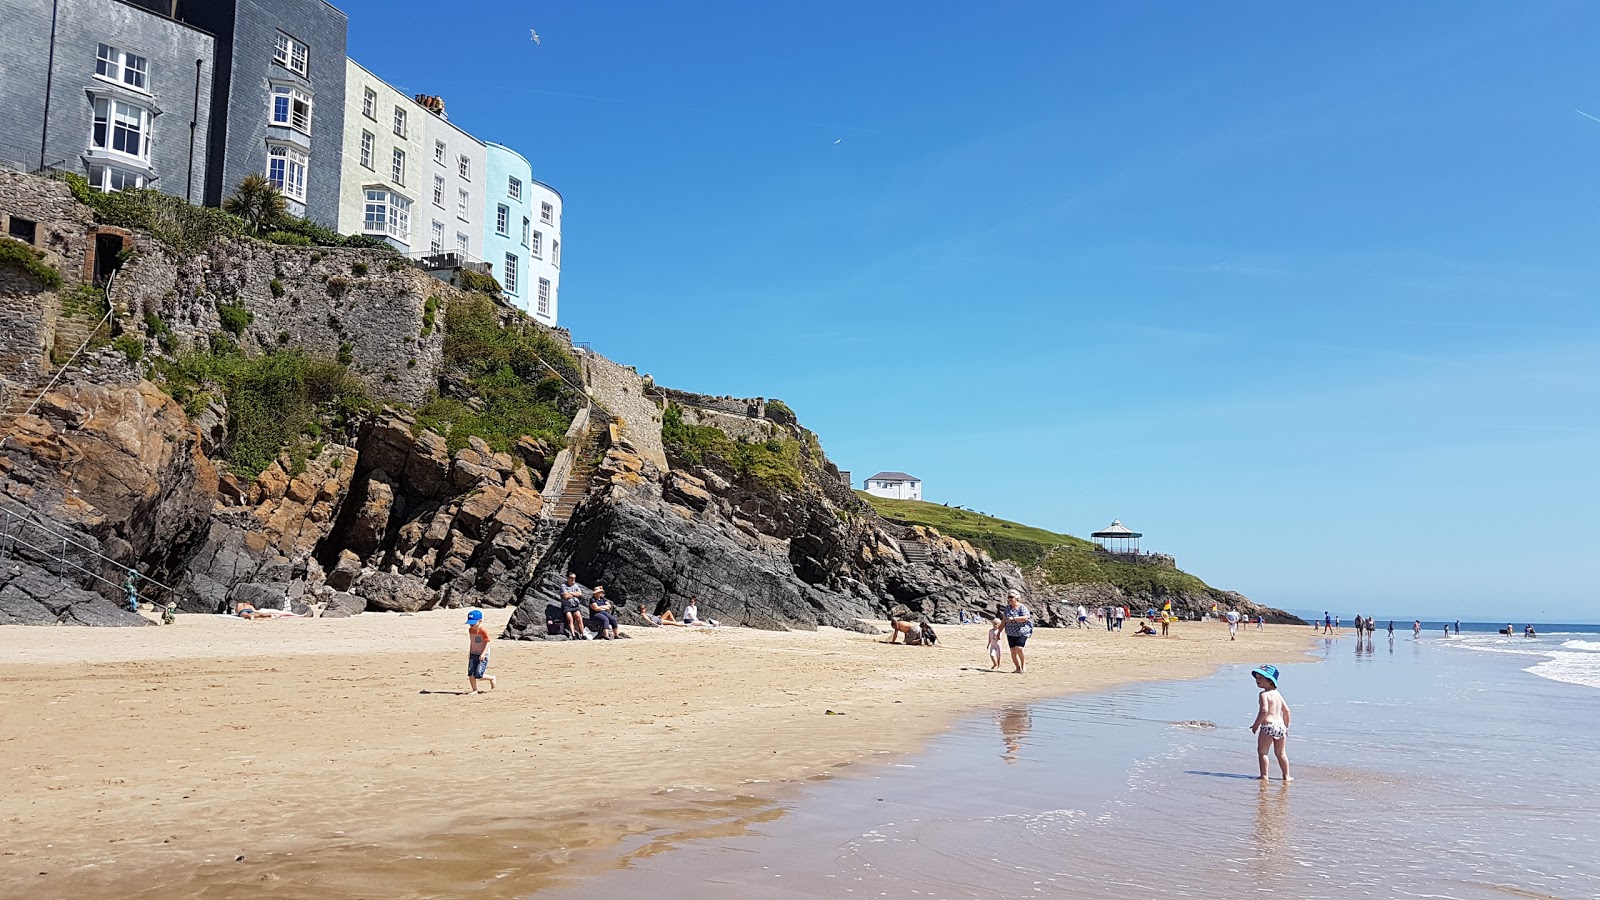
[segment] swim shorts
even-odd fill
[[[469,654],[468,677],[476,679],[485,677],[488,664],[488,657],[477,654]]]
[[[1020,635],[1012,635],[1008,634],[1007,637],[1008,646],[1013,648],[1020,647],[1024,647],[1028,639],[1028,635],[1024,634]]]
[[[1261,729],[1261,733],[1274,740],[1285,738],[1287,733],[1286,727],[1280,723],[1274,722],[1268,722],[1263,725]]]

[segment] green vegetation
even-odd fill
[[[575,406],[574,394],[567,382],[579,383],[578,363],[566,346],[531,322],[502,323],[498,306],[485,297],[455,301],[446,308],[444,354],[446,366],[463,374],[471,391],[482,403],[472,405],[447,397],[433,397],[417,413],[417,426],[434,430],[445,437],[452,453],[464,446],[472,436],[481,438],[497,451],[510,451],[524,434],[561,446]]]
[[[228,435],[220,451],[230,470],[241,476],[255,477],[287,449],[293,468],[302,469],[318,438],[330,431],[340,434],[350,431],[357,414],[372,407],[360,381],[348,373],[345,366],[334,361],[312,357],[297,349],[280,349],[260,357],[245,357],[230,339],[216,333],[207,350],[184,353],[175,360],[155,363],[164,388],[193,415],[202,410],[214,392],[222,394],[228,409]]]
[[[803,484],[802,452],[800,442],[786,435],[775,436],[763,442],[754,442],[734,439],[715,427],[690,424],[684,421],[681,408],[675,404],[669,404],[663,416],[662,438],[669,452],[695,465],[705,465],[714,460],[719,461],[740,475],[752,478],[771,488],[791,492],[797,492]]]
[[[768,419],[784,424],[795,424],[799,421],[791,408],[781,400],[773,399],[766,402],[766,411]]]
[[[268,232],[263,239],[270,243],[289,246],[296,246],[309,247],[314,245],[312,239],[306,235],[279,229]]]
[[[365,277],[368,273],[368,266],[363,262],[358,261],[351,264],[351,274],[358,277]]]
[[[104,290],[88,284],[80,283],[61,293],[60,298],[61,315],[67,317],[81,317],[96,321],[104,317],[110,308]]]
[[[242,219],[252,234],[260,234],[286,215],[286,201],[276,186],[260,174],[252,173],[244,177],[236,187],[235,192],[222,202],[223,210]]]
[[[271,295],[275,298],[280,298],[285,294],[286,290],[284,285],[280,278],[274,276],[269,283],[269,288]]]
[[[61,274],[43,261],[43,253],[24,243],[10,238],[0,238],[0,265],[9,268],[26,273],[32,277],[44,288],[53,290],[59,288],[62,282]]]
[[[440,301],[439,296],[429,296],[425,302],[422,321],[421,337],[428,337],[434,330],[436,323],[436,316]]]
[[[1186,591],[1209,593],[1213,590],[1199,578],[1179,570],[1156,565],[1124,561],[1103,553],[1075,548],[1063,548],[1047,556],[1042,564],[1048,581],[1057,584],[1108,582],[1131,594],[1147,593],[1157,595],[1169,592]]]
[[[493,276],[468,269],[462,269],[457,272],[458,286],[467,291],[482,293],[498,297],[503,291],[502,286]]]
[[[161,317],[153,311],[146,310],[143,317],[147,333],[156,339],[160,347],[165,351],[170,352],[174,344],[173,336],[169,327]]]
[[[217,307],[220,323],[225,330],[236,336],[241,336],[246,328],[253,322],[253,312],[241,304],[228,304],[218,302]]]
[[[219,209],[195,206],[180,198],[166,195],[152,189],[132,189],[107,193],[94,190],[82,176],[72,173],[62,173],[57,176],[66,183],[76,199],[92,209],[98,222],[143,231],[178,251],[194,251],[206,248],[219,239],[244,234],[248,226],[238,217]]]
[[[124,354],[130,363],[136,363],[144,356],[144,342],[132,334],[123,334],[112,341],[113,347]]]

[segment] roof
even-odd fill
[[[888,472],[880,472],[869,477],[867,481],[913,482],[921,482],[919,478],[902,472],[892,471]]]
[[[1125,526],[1119,520],[1115,520],[1107,528],[1093,533],[1091,536],[1097,538],[1136,538],[1143,537],[1141,533],[1135,532]]]

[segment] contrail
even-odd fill
[[[1600,118],[1580,110],[1575,109],[1575,112],[1593,121],[1600,122]]]

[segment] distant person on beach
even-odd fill
[[[583,600],[585,588],[577,582],[575,573],[569,573],[560,593],[561,609],[568,638],[575,640],[588,639],[583,620]]]
[[[1257,750],[1260,780],[1268,780],[1269,750],[1275,753],[1283,781],[1291,781],[1286,744],[1288,730],[1290,726],[1290,709],[1278,689],[1279,672],[1276,666],[1263,664],[1250,672],[1260,690],[1258,712],[1250,730],[1258,736]]]
[[[1456,635],[1459,635],[1460,631],[1460,623],[1458,619],[1454,626]]]
[[[1536,633],[1534,627],[1529,623],[1525,628],[1525,637],[1531,638],[1536,637]]]
[[[1114,608],[1115,629],[1119,631],[1122,630],[1126,614],[1126,608],[1119,605]]]
[[[1110,632],[1114,630],[1114,613],[1112,607],[1108,606],[1103,609],[1105,623],[1107,631]]]
[[[938,638],[928,623],[897,620],[890,620],[891,637],[886,643],[897,643],[900,638],[904,637],[904,644],[908,646],[935,646]]]
[[[720,625],[716,620],[703,620],[699,617],[696,597],[692,597],[683,611],[682,624],[687,627],[716,627]]]
[[[1226,614],[1226,618],[1228,625],[1228,630],[1230,641],[1235,640],[1238,628],[1238,624],[1240,619],[1240,614],[1235,610],[1230,609]]]
[[[490,636],[481,624],[483,617],[481,610],[474,609],[469,612],[466,620],[469,638],[469,661],[468,668],[469,688],[468,695],[479,694],[478,683],[480,679],[488,682],[490,691],[495,688],[495,678],[486,674],[489,661],[489,648]]]
[[[1324,631],[1331,634],[1333,622],[1331,615],[1328,611],[1325,611],[1324,620]]]
[[[1033,629],[1031,613],[1021,602],[1019,592],[1013,589],[1008,592],[1006,609],[1004,613],[1005,630],[1015,673],[1020,674],[1025,671],[1025,645]]]
[[[1257,631],[1264,631],[1264,615],[1258,614],[1257,618],[1256,627]]]
[[[653,626],[669,626],[684,627],[682,623],[677,621],[669,608],[663,607],[660,615],[651,614],[641,603],[639,609],[642,617]]]
[[[1153,636],[1158,634],[1157,630],[1149,624],[1149,622],[1140,622],[1135,634],[1140,635],[1149,635]]]
[[[1395,631],[1394,622],[1390,620],[1387,627],[1387,630],[1389,638],[1392,639]]]
[[[1002,656],[1001,641],[1005,634],[1004,624],[1000,618],[996,618],[991,621],[991,625],[988,635],[988,650],[991,661],[991,670],[998,670]]]
[[[609,640],[617,638],[618,622],[613,604],[605,597],[603,586],[595,586],[589,605],[591,616],[598,637]]]
[[[1088,614],[1086,608],[1080,604],[1077,609],[1077,621],[1079,629],[1087,628],[1088,618]]]
[[[1413,628],[1414,638],[1420,637],[1421,624],[1419,619],[1414,621]]]

